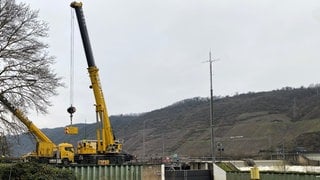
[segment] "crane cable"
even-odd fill
[[[76,110],[77,109],[73,106],[74,96],[74,14],[71,8],[71,16],[70,39],[70,104],[71,104],[69,108],[67,110],[69,114],[70,112],[70,123],[72,126],[72,122],[73,114]]]

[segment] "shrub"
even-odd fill
[[[31,163],[19,163],[6,166],[0,166],[0,179],[11,179],[32,180],[75,180],[76,178],[74,174],[71,170],[64,169],[60,169],[56,167],[49,165],[45,164],[41,164],[33,162],[29,162]]]

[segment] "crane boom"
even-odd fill
[[[48,137],[31,121],[28,118],[24,113],[13,105],[1,94],[0,95],[0,102],[12,113],[27,127],[31,134],[33,134],[37,142],[36,147],[36,151],[34,152],[29,153],[24,157],[28,160],[36,160],[40,162],[52,163],[62,163],[67,164],[71,162],[74,162],[74,149],[72,144],[66,143],[60,143],[58,146]]]
[[[97,151],[100,153],[119,153],[122,148],[122,144],[115,142],[115,138],[112,130],[111,125],[108,114],[107,109],[106,103],[104,98],[102,89],[99,77],[99,70],[95,64],[87,28],[82,8],[82,2],[72,2],[71,7],[75,9],[82,40],[88,66],[88,70],[91,82],[91,86],[95,99],[96,104],[97,120]]]
[[[0,95],[0,100],[10,111],[12,113],[27,127],[32,134],[34,134],[38,142],[40,141],[41,142],[51,143],[54,144],[42,131],[38,128],[25,116],[23,112],[16,108],[2,95]]]
[[[86,24],[81,2],[72,2],[71,5],[71,7],[75,9],[76,14],[78,22],[81,35],[84,49],[85,50],[85,54],[87,59],[88,67],[92,67],[96,66],[95,63],[93,55],[90,41]]]

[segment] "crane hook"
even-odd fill
[[[70,115],[70,118],[71,124],[72,126],[72,121],[73,113],[77,112],[76,111],[76,108],[75,107],[71,105],[67,110],[67,111]]]

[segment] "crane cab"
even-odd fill
[[[97,152],[97,140],[80,140],[82,141],[78,141],[77,152],[79,154],[96,154]]]

